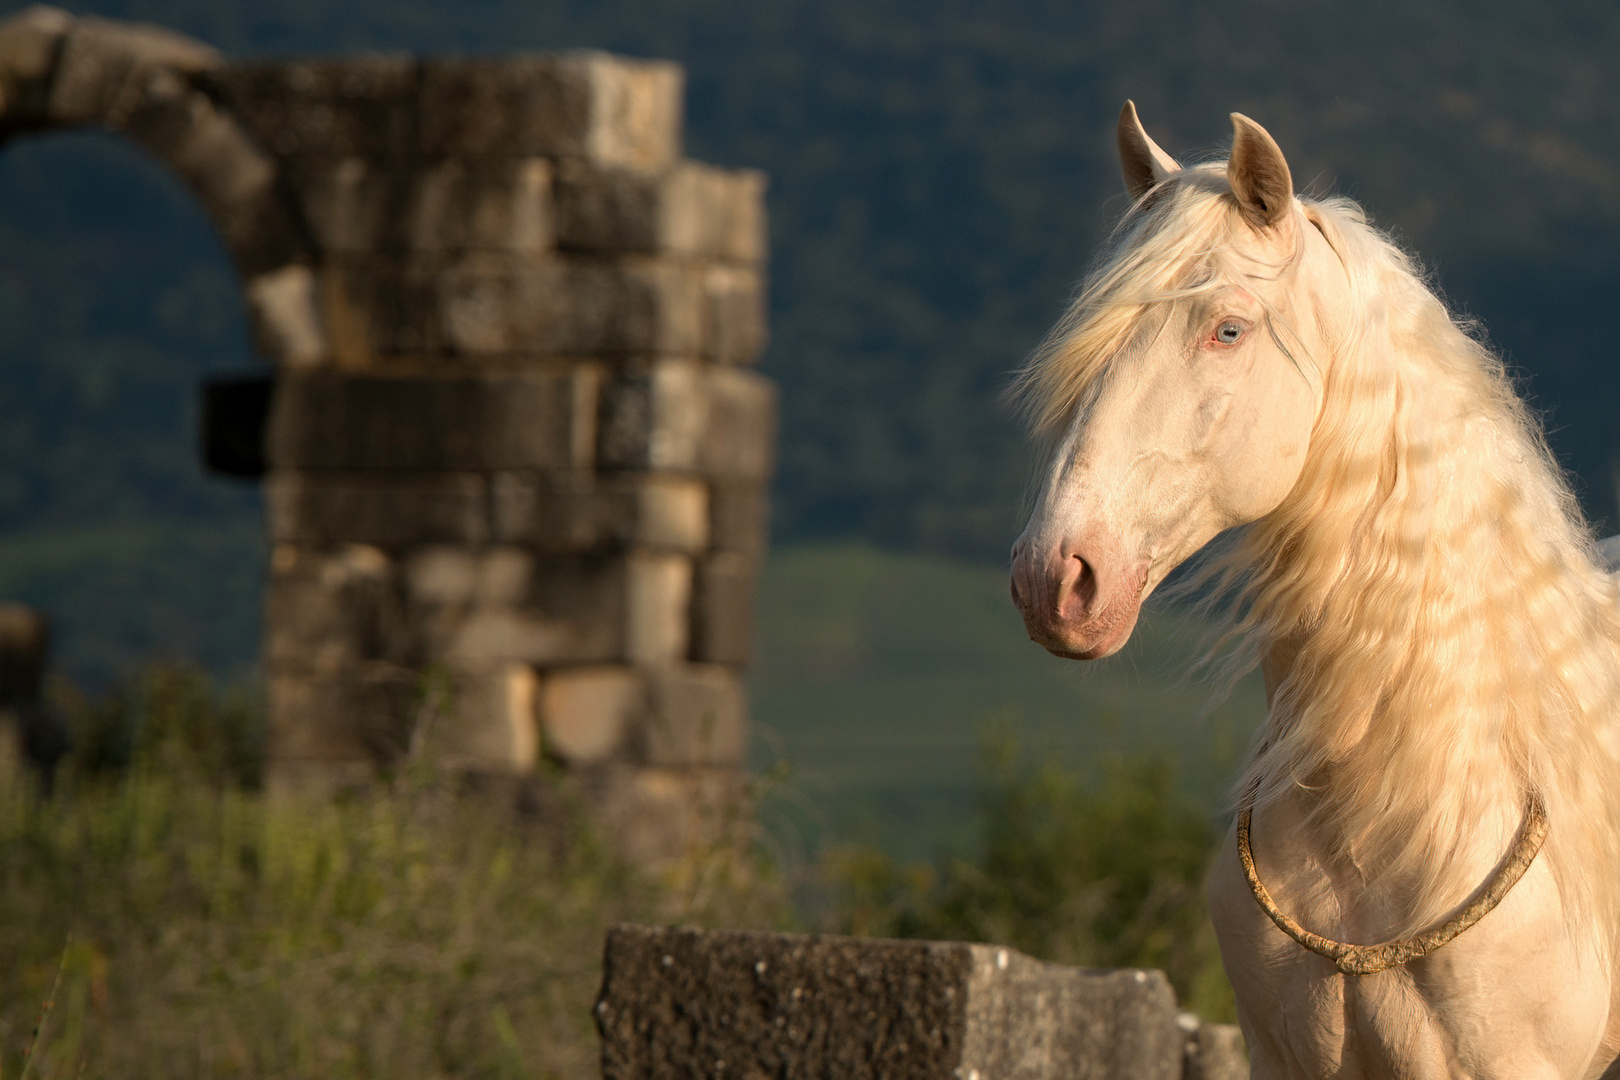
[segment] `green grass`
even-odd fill
[[[195,672],[155,668],[137,686],[77,719],[96,728],[122,727],[131,753],[123,766],[94,752],[97,741],[59,771],[55,793],[43,798],[20,774],[0,779],[0,1076],[18,1077],[29,1054],[30,1077],[170,1080],[183,1077],[386,1078],[498,1077],[582,1080],[595,1074],[598,1049],[590,1015],[605,928],[619,920],[770,928],[787,919],[781,891],[746,852],[724,845],[694,850],[658,876],[633,872],[598,844],[563,778],[546,776],[521,794],[498,787],[471,794],[419,761],[372,795],[330,803],[267,799],[253,785],[262,719],[213,694]]]
[[[1183,676],[1205,626],[1183,615],[1149,612],[1122,655],[1090,665],[1060,660],[1030,642],[1007,595],[1006,572],[926,557],[890,554],[855,545],[790,549],[771,556],[760,584],[758,654],[752,678],[755,767],[785,761],[790,772],[780,812],[811,839],[857,836],[905,859],[973,844],[975,772],[987,734],[1012,729],[1030,757],[1063,762],[1087,778],[1100,779],[1101,764],[1116,755],[1157,757],[1173,762],[1177,782],[1193,804],[1216,816],[1264,704],[1257,680],[1246,680],[1229,699],[1204,716],[1209,690]]]

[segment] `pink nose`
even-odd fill
[[[1044,558],[1035,555],[1023,543],[1014,550],[1010,589],[1014,604],[1020,609],[1030,638],[1057,655],[1086,660],[1116,652],[1134,627],[1140,603],[1141,586],[1145,578],[1145,567],[1126,569],[1119,559],[1106,559],[1093,549],[1107,545],[1068,545],[1048,550]]]

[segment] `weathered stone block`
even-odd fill
[[[632,551],[625,559],[625,658],[635,663],[662,664],[683,660],[688,653],[690,626],[689,609],[693,577],[691,560],[683,555]]]
[[[432,569],[438,580],[432,585],[421,561],[414,558],[407,573],[416,654],[446,659],[470,671],[502,663],[527,663],[542,667],[612,661],[625,655],[632,572],[625,557],[559,555],[523,562],[521,572],[512,572],[505,581],[497,580],[510,569],[501,567],[493,555],[467,555],[465,568],[443,565]],[[449,552],[444,552],[443,564],[455,563]]]
[[[717,844],[743,841],[735,834],[739,824],[749,820],[748,796],[740,770],[733,768],[646,768],[611,764],[590,771],[587,776],[589,792],[604,834],[620,856],[635,865],[655,870],[666,868]]]
[[[252,276],[247,279],[244,290],[255,346],[260,356],[286,371],[306,370],[321,365],[329,358],[329,342],[318,311],[315,276],[308,266],[294,264]]]
[[[396,548],[431,542],[484,543],[490,538],[487,479],[477,473],[299,472],[284,470],[270,474],[265,485],[267,525],[272,540],[320,545],[353,542]]]
[[[274,670],[332,673],[367,662],[388,659],[399,654],[401,619],[393,589],[394,569],[391,559],[374,547],[352,543],[333,551],[318,551],[288,543],[277,543],[273,549],[265,595],[266,624],[264,654],[267,665]]]
[[[695,471],[701,467],[702,450],[709,423],[709,382],[704,366],[685,360],[667,360],[632,365],[602,387],[599,459],[609,468]]]
[[[602,991],[596,1008],[605,1080],[711,1076],[801,1076],[839,1080],[1180,1080],[1183,1061],[1173,993],[1161,972],[1085,970],[1047,964],[996,946],[617,926],[608,933]]]
[[[696,552],[707,546],[709,532],[708,491],[700,482],[687,478],[663,475],[596,474],[576,471],[545,473],[500,473],[493,479],[493,509],[496,539],[530,544],[553,551],[584,551],[606,547],[636,547]]]
[[[659,260],[609,261],[518,256],[499,252],[473,250],[446,263],[441,258],[402,254],[343,258],[323,265],[321,297],[338,364],[353,367],[371,366],[381,356],[445,354],[503,361],[514,356],[558,356],[697,355],[703,346],[704,316],[701,275],[690,267]]]
[[[483,250],[535,256],[552,248],[551,162],[541,158],[460,158],[424,163],[368,159],[359,155],[284,158],[282,170],[311,229],[317,248],[326,254],[357,255],[384,252],[443,254]]]
[[[498,158],[452,159],[427,166],[414,182],[407,223],[407,244],[412,250],[434,252],[485,250],[535,255],[553,246],[553,222],[550,161],[537,157]]]
[[[1193,1013],[1182,1013],[1180,1019],[1186,1038],[1183,1080],[1250,1080],[1250,1065],[1241,1031],[1236,1025],[1201,1023]]]
[[[476,549],[455,545],[436,545],[414,551],[403,561],[403,573],[408,597],[413,603],[431,605],[469,605],[487,607],[509,606],[523,603],[529,596],[535,582],[535,559],[527,550],[511,547]]]
[[[712,368],[707,377],[709,405],[701,448],[700,468],[710,476],[761,481],[767,479],[774,470],[776,430],[776,397],[774,385],[767,379],[752,372],[728,368]]]
[[[749,371],[703,365],[681,359],[631,366],[603,387],[600,460],[606,467],[701,472],[713,477],[763,481],[774,469],[776,406],[774,386],[770,381]]]
[[[500,154],[582,158],[605,165],[654,170],[672,163],[680,154],[682,72],[675,64],[630,60],[599,53],[515,57],[501,60],[434,60],[423,64],[419,149],[425,156]]]
[[[368,159],[354,153],[337,156],[294,156],[282,158],[281,171],[309,227],[316,249],[323,254],[355,254],[404,247],[399,222],[408,175],[400,164]]]
[[[717,552],[697,562],[692,607],[693,624],[691,658],[696,661],[740,666],[750,662],[753,647],[756,562],[752,557],[733,552]]]
[[[472,253],[452,263],[434,277],[434,309],[443,349],[470,356],[513,354],[584,356],[695,354],[701,346],[703,329],[700,276],[686,266],[659,260],[616,261],[511,258],[490,253]]]
[[[717,766],[741,767],[747,750],[747,694],[737,671],[714,665],[682,664],[652,669],[646,673],[647,709],[640,726],[640,761],[654,767]]]
[[[731,266],[711,266],[704,271],[704,355],[715,362],[723,364],[749,364],[755,362],[763,351],[767,340],[767,298],[762,274],[755,269]]]
[[[582,161],[563,162],[556,178],[557,236],[560,246],[593,251],[663,253],[752,264],[763,260],[765,253],[763,192],[765,185],[763,174],[752,171],[728,171],[692,162],[680,162],[666,172],[652,173],[629,169],[597,169]]]
[[[248,278],[294,263],[306,263],[310,260],[299,229],[277,184],[275,163],[249,140],[237,123],[200,93],[193,92],[172,72],[162,71],[148,79],[149,89],[171,83],[171,93],[148,95],[130,113],[123,129],[176,171],[198,197],[217,228],[241,274]]]
[[[40,699],[50,652],[50,623],[43,614],[30,606],[14,602],[0,602],[0,710],[16,710]]]
[[[588,467],[591,462],[596,423],[596,377],[592,368],[460,376],[381,376],[315,372],[282,378],[278,383],[270,418],[269,453],[272,467],[344,470],[460,470]]]
[[[366,55],[337,58],[274,62],[242,62],[230,64],[209,76],[219,97],[259,144],[280,156],[309,155],[328,157],[360,155],[372,158],[400,159],[409,156],[413,140],[417,96],[418,62],[409,56]]]
[[[268,724],[267,757],[273,774],[286,775],[324,763],[338,763],[344,775],[371,776],[379,763],[399,758],[408,750],[421,677],[410,669],[380,664],[371,664],[338,673],[311,673],[270,669],[267,688]]]
[[[169,30],[145,24],[82,17],[75,20],[63,39],[50,88],[47,112],[53,122],[68,125],[104,123],[117,128],[141,93],[140,82],[145,75],[162,68],[191,75],[217,68],[224,62],[218,52],[202,43]]]
[[[445,768],[521,774],[531,772],[538,762],[539,740],[535,711],[538,680],[533,668],[523,664],[505,664],[487,672],[457,672],[454,676],[454,700],[449,715],[434,717],[433,729],[421,733],[422,749]]]
[[[73,17],[61,9],[34,5],[0,21],[0,92],[4,93],[3,106],[8,121],[34,120],[46,113],[50,78],[57,60],[62,40],[73,25]]]
[[[760,481],[717,479],[710,483],[710,526],[711,542],[714,548],[757,558],[762,556],[768,544],[769,524],[769,502],[764,484]]]
[[[53,72],[62,39],[74,27],[75,19],[68,11],[45,5],[35,5],[23,9],[0,21],[0,79],[32,81],[44,78]]]
[[[549,670],[544,674],[538,696],[538,709],[544,751],[571,766],[589,766],[608,761],[618,754],[634,724],[646,713],[646,691],[636,671],[622,666],[600,665]]]

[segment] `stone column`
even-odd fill
[[[493,60],[428,60],[388,57],[229,65],[212,75],[218,100],[274,158],[315,255],[307,287],[319,316],[300,359],[279,370],[268,426],[267,516],[272,545],[265,652],[270,697],[272,785],[320,790],[364,781],[413,752],[459,770],[527,774],[546,756],[583,775],[626,854],[645,862],[677,854],[738,791],[747,737],[743,669],[749,658],[754,576],[763,551],[775,425],[774,387],[749,368],[765,343],[763,176],[680,159],[681,72],[673,65],[586,53]]]

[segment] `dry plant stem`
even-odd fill
[[[19,1080],[26,1080],[32,1066],[41,1031],[50,1013],[54,1009],[56,995],[59,990],[66,964],[68,950],[71,945],[71,934],[64,945],[50,993],[42,1006],[36,1019],[24,1057]]]

